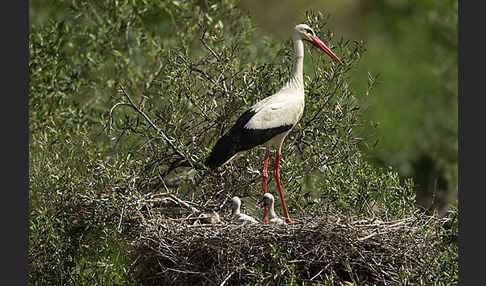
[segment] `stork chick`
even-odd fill
[[[265,193],[263,197],[262,202],[263,206],[267,208],[268,210],[268,219],[270,224],[286,224],[284,220],[277,216],[277,215],[274,209],[274,198],[272,194],[270,193]]]
[[[240,209],[241,205],[241,201],[239,197],[236,196],[232,198],[232,218],[238,222],[241,223],[258,223],[258,221],[254,218],[248,215],[241,213]]]
[[[222,222],[220,217],[218,213],[214,211],[210,212],[212,213],[203,213],[198,216],[199,223],[204,224],[218,224]],[[194,223],[197,224],[198,220]]]

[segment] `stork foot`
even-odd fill
[[[299,221],[289,218],[287,218],[285,219],[286,223],[291,224],[292,223],[296,223]]]

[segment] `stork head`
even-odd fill
[[[274,202],[274,199],[273,195],[269,193],[265,193],[263,197],[263,198],[260,203],[263,205],[261,206],[267,206],[267,207],[271,206]]]
[[[296,40],[300,39],[311,43],[323,51],[327,54],[333,59],[342,64],[341,60],[318,38],[312,28],[305,24],[299,24],[294,27],[293,39]]]
[[[236,196],[232,198],[232,212],[234,213],[238,210],[239,210],[241,205],[241,201],[239,197]]]

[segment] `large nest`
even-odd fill
[[[295,279],[311,284],[326,281],[337,283],[351,282],[368,285],[390,285],[398,284],[407,277],[402,277],[397,273],[414,273],[416,279],[428,281],[428,269],[438,254],[440,240],[431,225],[438,223],[436,217],[418,216],[390,221],[376,219],[342,218],[346,216],[330,213],[321,217],[312,217],[299,218],[299,223],[288,225],[238,224],[225,217],[218,224],[201,224],[196,215],[183,218],[169,218],[159,215],[151,215],[143,219],[142,231],[134,243],[139,262],[142,266],[141,279],[147,285],[212,285],[236,285],[245,284],[272,285],[291,284]]]

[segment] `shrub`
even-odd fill
[[[191,2],[169,1],[161,3],[100,1],[95,4],[74,2],[52,20],[31,26],[29,35],[30,75],[29,117],[30,139],[29,145],[30,221],[29,278],[32,284],[118,284],[151,281],[148,277],[165,278],[155,275],[168,265],[155,263],[155,268],[145,268],[148,262],[160,259],[156,239],[172,221],[177,223],[174,239],[187,239],[181,235],[199,214],[214,211],[226,213],[229,199],[235,195],[243,197],[246,211],[256,216],[260,213],[255,203],[261,196],[262,151],[254,149],[216,171],[210,171],[201,164],[215,142],[247,107],[278,90],[287,80],[293,57],[291,41],[279,42],[263,36],[245,13],[238,9],[234,1],[219,1],[208,5]],[[406,220],[419,212],[414,206],[413,184],[411,180],[401,181],[395,171],[377,169],[368,163],[359,146],[367,139],[362,135],[361,102],[371,94],[375,81],[370,74],[368,92],[356,95],[349,78],[366,49],[363,42],[338,39],[327,28],[327,16],[309,11],[305,19],[346,64],[339,66],[307,47],[305,60],[306,109],[303,117],[287,138],[282,151],[281,176],[291,214],[305,222],[333,213],[338,221],[373,217],[381,221]],[[294,252],[273,247],[276,262],[293,275],[282,277],[286,282],[309,279],[291,264]],[[433,250],[447,255],[449,263],[434,264],[454,277],[454,253],[448,241]],[[256,263],[250,272],[267,276],[272,271]],[[348,277],[334,273],[320,273],[334,281],[347,281]],[[199,242],[204,244],[208,233],[203,230]],[[270,192],[274,192],[275,184],[269,180]],[[426,229],[443,224],[423,224]],[[222,279],[228,274],[221,272],[214,275]],[[396,247],[407,251],[406,243]],[[238,272],[235,278],[249,273]]]

